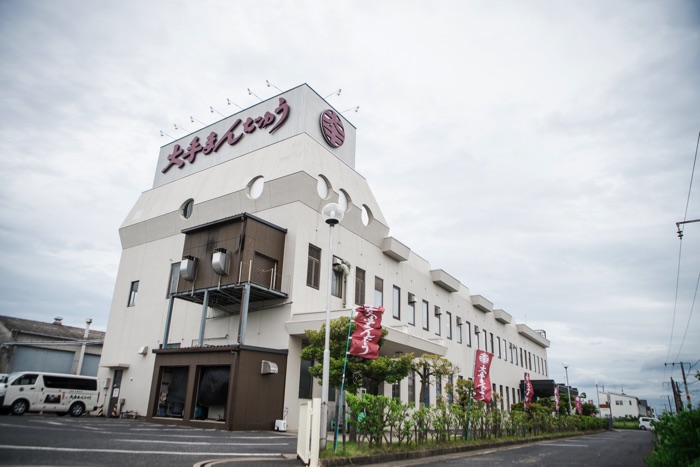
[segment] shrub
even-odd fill
[[[659,422],[654,423],[657,437],[653,451],[644,461],[652,467],[700,465],[700,409],[684,411],[674,415],[669,413],[663,414]]]

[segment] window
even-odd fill
[[[448,375],[447,380],[447,385],[448,383],[447,389],[446,387],[448,394],[447,392],[448,403],[453,405],[454,399],[453,375]]]
[[[298,397],[301,399],[312,399],[313,378],[309,372],[309,368],[312,366],[313,362],[310,360],[301,360],[300,369],[299,386],[299,390]]]
[[[472,336],[471,323],[467,321],[466,323],[466,327],[467,333],[466,332],[467,338],[467,345],[468,347],[472,347]]]
[[[364,305],[365,301],[365,271],[362,269],[356,267],[355,282],[355,305]]]
[[[494,342],[494,338],[493,333],[490,333],[490,341],[491,353],[493,354],[495,353]]]
[[[409,292],[408,297],[408,324],[413,325],[415,325],[415,296]]]
[[[452,313],[448,311],[446,313],[446,338],[452,340]]]
[[[395,399],[401,399],[400,382],[396,382],[398,383],[392,384],[392,398]]]
[[[435,389],[436,395],[436,402],[441,401],[442,399],[442,378],[440,377],[436,377]]]
[[[331,281],[331,294],[336,297],[342,298],[343,292],[343,275],[342,262],[338,257],[333,257],[333,265]]]
[[[422,303],[422,320],[423,318],[422,325],[424,330],[429,330],[429,305],[427,301],[423,300]]]
[[[180,262],[171,264],[170,278],[169,282],[168,291],[165,298],[169,298],[171,295],[176,293],[180,276]]]
[[[439,306],[435,306],[434,308],[435,320],[436,327],[435,332],[436,335],[441,335],[441,311]]]
[[[415,404],[415,372],[411,371],[408,376],[408,404]]]
[[[498,351],[498,358],[500,359],[502,358],[501,351],[501,338],[499,337],[497,337]]]
[[[316,289],[319,289],[320,275],[320,269],[321,249],[313,245],[309,244],[308,254],[307,275],[307,285]]]
[[[423,378],[424,396],[423,401],[422,401],[424,406],[429,407],[430,405],[430,401],[429,374],[428,369],[426,366],[423,370]]]
[[[383,279],[375,276],[374,299],[374,306],[383,306]]]
[[[615,403],[615,405],[621,406],[623,405],[623,401],[619,400],[616,400]]]
[[[399,287],[395,286],[393,286],[393,301],[392,305],[393,307],[392,314],[393,318],[398,319],[400,319],[400,302],[401,292]]]
[[[131,282],[130,292],[127,306],[130,307],[134,306],[135,304],[137,294],[139,285],[139,281],[135,281]]]
[[[193,199],[188,199],[181,205],[180,209],[180,213],[182,217],[186,219],[190,218],[191,214],[192,214],[194,201]]]

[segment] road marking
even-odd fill
[[[195,452],[151,451],[124,450],[114,449],[92,449],[70,448],[47,447],[39,446],[22,446],[0,445],[0,449],[24,450],[69,452],[88,453],[102,453],[125,454],[131,454],[144,455],[142,454],[189,456],[219,456],[242,457],[283,457],[284,453],[241,453]]]
[[[539,446],[544,446],[565,447],[589,447],[589,445],[579,444],[559,443],[538,443]]]
[[[177,441],[168,441],[150,440],[116,439],[115,441],[125,442],[146,443],[169,444],[192,445],[203,445],[220,446],[224,445],[237,446],[286,446],[290,443],[222,443],[216,443],[200,441],[195,442]]]

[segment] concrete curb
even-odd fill
[[[583,436],[605,432],[605,430],[595,431],[559,436],[550,436],[528,439],[504,441],[474,445],[458,446],[430,449],[406,451],[400,452],[353,457],[333,458],[325,458],[319,459],[319,464],[324,467],[333,467],[351,465],[367,465],[383,463],[395,462],[453,454],[520,445],[534,444],[543,441]]]

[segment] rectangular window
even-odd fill
[[[176,293],[177,291],[180,275],[180,262],[171,264],[170,277],[167,294],[166,293],[166,298],[169,298],[171,295]]]
[[[422,325],[424,330],[429,330],[429,305],[427,301],[423,300],[422,303],[422,320],[423,318]]]
[[[439,306],[435,306],[434,308],[435,320],[435,334],[437,335],[441,335],[441,311]]]
[[[446,338],[452,340],[452,316],[451,312],[447,311],[446,314]]]
[[[396,382],[398,383],[392,384],[392,398],[395,399],[401,399],[400,382]]]
[[[460,322],[460,324],[458,324],[456,328],[457,330],[457,342],[460,344],[464,343],[463,342],[463,326]]]
[[[447,391],[448,404],[453,404],[454,400],[454,396],[453,377],[452,375],[448,375],[447,380],[448,378],[447,384],[448,382]]]
[[[467,345],[468,347],[472,347],[472,332],[471,323],[467,321],[466,324]]]
[[[411,371],[408,376],[408,401],[407,401],[409,405],[414,404],[415,404],[415,372]]]
[[[383,279],[375,276],[374,297],[374,306],[383,306]]]
[[[342,265],[342,260],[334,256],[333,259],[333,265],[331,283],[331,294],[336,297],[342,298],[343,292],[343,274],[342,270],[339,265]]]
[[[319,289],[320,277],[320,269],[321,249],[313,245],[309,244],[308,252],[307,275],[307,285],[316,289]]]
[[[308,369],[314,364],[311,360],[301,360],[300,368],[299,381],[299,388],[298,397],[301,399],[312,399],[313,389],[313,378]],[[302,349],[308,345],[308,343],[304,343],[306,344],[302,344]]]
[[[365,270],[358,268],[356,268],[355,281],[355,304],[360,306],[365,304]]]
[[[139,281],[133,281],[132,283],[131,281],[130,292],[128,302],[128,307],[131,307],[135,305],[136,298],[138,290],[139,285]]]
[[[415,325],[415,296],[409,292],[408,297],[408,324],[413,325]]]
[[[393,308],[392,313],[393,311],[393,318],[400,320],[401,316],[400,309],[400,305],[401,291],[399,287],[393,285],[393,305],[392,303]]]
[[[498,351],[498,358],[500,359],[502,358],[501,351],[501,338],[499,337],[497,337]]]
[[[490,341],[491,353],[493,354],[495,353],[494,342],[494,338],[493,333],[490,333]]]
[[[441,377],[436,377],[435,387],[436,397],[436,403],[442,400],[442,381]]]

